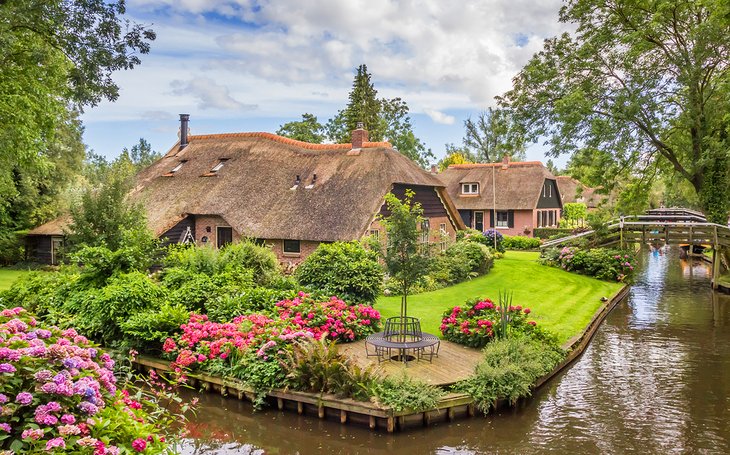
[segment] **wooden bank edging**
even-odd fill
[[[280,410],[295,411],[300,414],[316,415],[321,419],[339,420],[340,424],[353,423],[366,425],[372,430],[385,430],[389,432],[430,425],[434,423],[452,421],[458,418],[475,416],[475,403],[471,397],[462,393],[450,393],[440,400],[436,408],[428,411],[416,412],[409,410],[398,411],[380,406],[373,402],[339,398],[328,394],[319,394],[279,389],[274,389],[267,394],[268,401]],[[625,285],[596,311],[591,321],[582,334],[568,341],[563,347],[569,351],[566,358],[551,372],[537,380],[533,389],[539,388],[560,372],[580,356],[607,315],[628,293],[629,286]],[[215,391],[224,396],[234,395],[241,400],[254,401],[255,395],[253,390],[237,379],[216,377],[204,374],[188,374],[190,386],[198,386],[207,392]],[[169,362],[146,356],[137,356],[133,361],[138,368],[148,371],[153,369],[163,372],[171,372]],[[504,400],[498,400],[494,407],[499,408],[508,405]]]

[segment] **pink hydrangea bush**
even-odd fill
[[[137,438],[146,441],[144,453],[163,453],[167,446],[155,426],[147,421],[147,413],[123,391],[118,390],[113,372],[114,361],[73,329],[61,330],[55,327],[43,327],[22,308],[0,310],[0,449],[16,454],[45,452],[101,455],[106,454],[129,453],[136,450],[133,443]]]
[[[445,339],[451,341],[471,347],[483,347],[497,336],[502,329],[502,309],[489,299],[477,299],[472,301],[467,301],[464,307],[456,306],[446,311],[443,315],[440,329]],[[530,333],[535,330],[536,323],[527,319],[532,310],[519,306],[509,306],[504,313],[508,326],[508,330],[526,332]]]
[[[217,374],[227,364],[232,367],[243,360],[272,361],[282,357],[294,340],[302,338],[326,339],[343,342],[356,341],[379,329],[380,313],[368,305],[349,305],[336,297],[323,301],[319,301],[300,291],[296,298],[281,301],[276,304],[276,317],[254,314],[236,317],[230,323],[217,323],[209,321],[206,315],[191,315],[190,321],[182,326],[182,334],[176,339],[168,338],[163,345],[163,351],[174,357],[173,366],[180,373],[186,369],[205,368],[215,365]]]

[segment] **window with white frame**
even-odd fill
[[[421,243],[426,244],[428,244],[429,240],[430,226],[430,222],[428,218],[426,218],[422,220],[421,225],[421,232],[420,230],[421,238]]]
[[[377,229],[370,229],[369,232],[370,237],[374,239],[379,241],[379,235],[380,231]]]
[[[551,182],[546,181],[543,186],[543,197],[552,197],[552,185],[549,183]]]
[[[467,195],[478,195],[479,193],[479,184],[474,182],[469,182],[471,183],[462,183],[461,186],[462,190],[462,194]]]
[[[181,160],[176,166],[170,170],[170,173],[174,173],[173,174],[179,171],[187,161],[188,160]]]
[[[221,158],[219,161],[211,170],[212,173],[215,173],[222,169],[225,164],[228,160],[227,158]]]
[[[509,226],[509,215],[508,211],[497,211],[496,215],[496,222],[495,227],[500,228],[508,228]]]

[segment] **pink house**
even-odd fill
[[[540,161],[520,162],[511,162],[507,155],[501,163],[481,163],[452,165],[439,175],[466,226],[480,231],[495,228],[507,235],[532,235],[535,227],[558,227],[563,204],[555,177]]]

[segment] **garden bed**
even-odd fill
[[[340,422],[366,425],[373,430],[383,430],[390,432],[414,428],[476,415],[474,400],[464,393],[450,393],[442,397],[434,409],[416,412],[405,410],[397,411],[370,401],[359,401],[323,394],[274,389],[267,394],[267,402],[278,409]],[[614,307],[623,300],[628,292],[628,285],[622,285],[614,294],[595,311],[589,322],[580,333],[563,344],[563,348],[568,351],[568,356],[548,374],[538,379],[533,388],[539,388],[578,358],[586,348],[601,323]],[[254,391],[238,380],[202,374],[188,374],[192,385],[208,392],[215,392],[225,396],[234,396],[242,400],[252,401],[256,398]],[[147,370],[154,369],[160,372],[171,371],[169,362],[145,356],[138,356],[134,362],[140,369]],[[498,400],[493,404],[492,409],[499,409],[508,405],[507,400]]]

